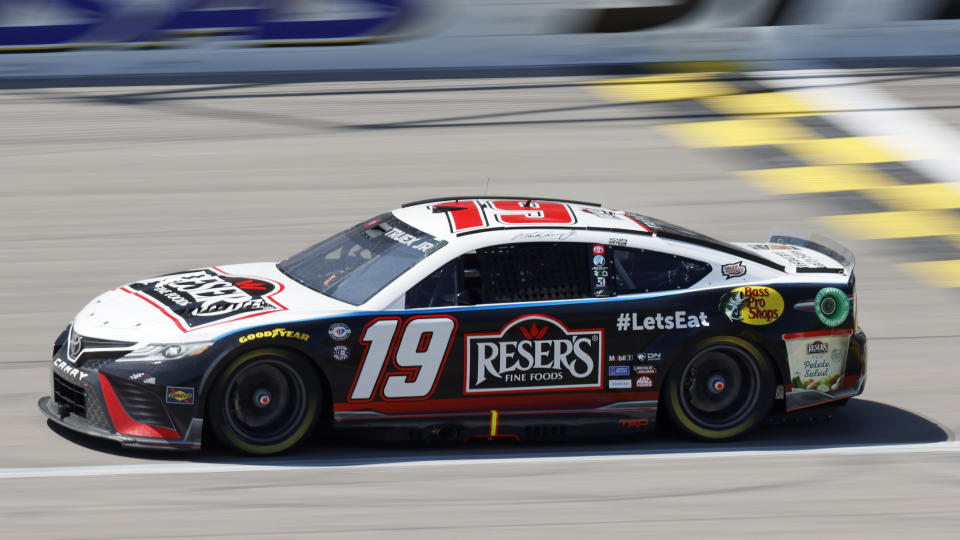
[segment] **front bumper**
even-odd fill
[[[43,396],[38,402],[38,407],[43,414],[56,423],[71,430],[87,435],[119,442],[122,446],[132,448],[166,449],[179,450],[199,450],[201,447],[202,419],[193,419],[185,435],[180,439],[147,437],[123,434],[97,425],[78,415],[64,411],[63,407],[55,401],[54,396]]]
[[[106,364],[90,361],[67,365],[60,352],[53,359],[51,381],[52,395],[41,398],[37,406],[43,414],[61,426],[88,435],[116,441],[127,447],[197,450],[201,447],[202,419],[187,417],[174,422],[161,401],[148,387],[135,384],[124,377],[108,376],[101,370]]]

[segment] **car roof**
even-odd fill
[[[621,233],[675,240],[710,248],[781,270],[783,266],[748,250],[657,219],[627,211],[613,210],[596,203],[561,199],[511,196],[451,196],[407,203],[392,212],[400,220],[438,239],[452,241],[465,235],[480,234],[506,230],[533,229],[574,229],[592,231]]]
[[[605,208],[596,203],[561,199],[508,196],[467,196],[437,198],[404,204],[402,208],[392,211],[396,217],[430,235],[447,240],[463,235],[505,230],[535,228],[596,230],[648,235],[653,233],[652,229],[644,223],[642,217],[626,212]]]

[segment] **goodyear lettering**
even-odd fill
[[[242,344],[258,339],[271,338],[269,339],[281,338],[294,339],[306,342],[311,338],[309,334],[297,331],[286,330],[285,328],[278,328],[265,331],[260,331],[242,336],[237,341]]]

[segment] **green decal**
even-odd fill
[[[848,296],[841,290],[837,288],[828,287],[820,290],[817,294],[814,301],[815,312],[821,322],[825,325],[831,327],[836,327],[842,324],[848,317],[850,310],[850,304]]]

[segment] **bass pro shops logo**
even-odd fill
[[[497,333],[466,335],[465,394],[602,388],[603,329],[571,330],[558,320],[544,315],[527,315],[509,322]]]
[[[732,322],[741,322],[745,324],[758,326],[772,323],[779,319],[784,310],[784,301],[780,293],[771,287],[763,286],[747,287],[736,288],[722,296],[719,309]]]
[[[271,299],[271,295],[281,291],[283,285],[264,279],[228,275],[214,268],[168,275],[132,283],[126,287],[165,312],[174,319],[180,329],[186,331],[223,321],[248,317],[286,308]]]

